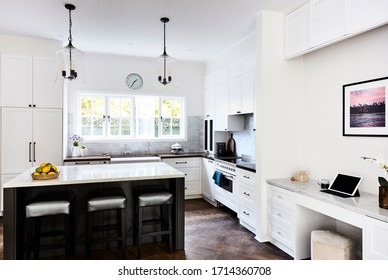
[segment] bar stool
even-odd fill
[[[26,222],[26,258],[30,260],[34,251],[34,258],[38,260],[40,251],[45,250],[58,249],[65,248],[65,253],[66,259],[69,259],[74,250],[72,222],[73,222],[73,202],[75,195],[71,192],[60,192],[56,193],[44,193],[38,195],[25,206]],[[62,216],[64,220],[63,230],[47,230],[43,232],[41,230],[41,219],[50,217],[51,216]],[[52,244],[41,245],[41,238],[54,237],[56,236],[64,236],[64,243],[53,242]]]
[[[127,200],[124,192],[120,189],[105,189],[92,192],[89,196],[87,203],[86,240],[86,258],[90,259],[92,244],[101,243],[107,243],[113,241],[118,241],[118,247],[121,248],[121,258],[125,258],[126,239],[125,228],[126,230],[125,221],[125,212],[127,204]],[[102,211],[116,211],[116,223],[93,225],[93,215]],[[93,238],[93,233],[97,232],[101,232],[105,235],[106,232],[112,230],[116,231],[116,236],[105,236],[98,238]]]
[[[137,253],[139,260],[141,257],[141,249],[143,237],[160,236],[168,235],[169,239],[169,252],[171,255],[172,249],[172,215],[171,206],[173,202],[173,195],[162,186],[144,186],[137,188],[134,192],[134,199],[135,197],[134,210],[135,215],[134,218],[134,231],[135,243],[137,243]],[[160,212],[159,218],[149,219],[144,220],[143,214],[143,210],[148,207],[158,207]],[[145,232],[143,227],[148,225],[158,225],[159,230],[154,230]],[[167,215],[167,221],[165,220]]]

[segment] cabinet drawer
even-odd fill
[[[193,181],[199,181],[200,179],[200,172],[198,167],[194,167],[192,168],[176,168],[180,171],[185,174],[185,180],[186,182]]]
[[[243,170],[242,169],[238,169],[238,175],[237,175],[240,182],[251,185],[251,186],[255,186],[256,179],[255,181],[255,179],[256,173]]]
[[[269,208],[269,213],[271,221],[276,222],[276,223],[281,225],[285,228],[289,229],[291,232],[293,229],[293,212],[286,208],[279,205],[280,204],[272,203]]]
[[[242,184],[240,184],[239,187],[239,198],[241,201],[245,201],[249,203],[255,204],[255,190],[246,185]]]
[[[294,248],[292,240],[292,233],[287,229],[282,227],[278,224],[271,221],[270,225],[270,229],[269,229],[271,237],[284,245],[292,250],[294,250]]]
[[[254,210],[248,207],[246,207],[242,205],[240,205],[239,210],[239,219],[243,221],[248,224],[254,228],[255,228],[255,216],[256,214]]]
[[[163,163],[164,162],[175,168],[186,167],[199,167],[200,165],[200,158],[192,157],[188,158],[173,158],[163,159]]]
[[[201,193],[200,186],[200,185],[199,181],[195,181],[191,182],[185,182],[185,195],[197,195]]]
[[[271,200],[275,201],[273,202],[278,202],[289,209],[292,209],[292,205],[293,197],[291,192],[284,190],[280,188],[271,186],[269,190],[270,190],[269,196]]]

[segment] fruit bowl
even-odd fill
[[[50,174],[43,174],[45,175],[39,174],[40,175],[31,174],[32,178],[35,180],[46,180],[55,179],[59,177],[60,173],[61,172],[56,172],[58,173]]]

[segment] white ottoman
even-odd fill
[[[311,232],[311,260],[352,260],[356,259],[356,242],[352,239],[332,231],[326,230],[315,230]]]

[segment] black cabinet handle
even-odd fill
[[[29,142],[29,162],[32,162],[31,155],[31,151],[32,145],[31,147],[32,143],[33,142]]]
[[[245,192],[243,194],[247,196],[250,196],[250,194]]]
[[[187,162],[185,161],[183,162],[175,162],[175,164],[187,164]]]
[[[34,142],[33,145],[33,162],[36,162],[36,142]]]

